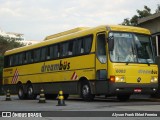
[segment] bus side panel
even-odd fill
[[[78,80],[83,77],[84,77],[88,80],[95,80],[95,79],[94,58],[95,54],[88,54],[90,55],[85,55],[77,57],[73,57],[59,60],[51,61],[44,62],[26,65],[10,68],[9,67],[10,71],[6,69],[4,70],[9,72],[4,72],[5,75],[4,82],[5,89],[10,89],[13,93],[17,93],[16,83],[20,82],[22,83],[26,92],[28,80],[32,84],[35,93],[38,94],[42,88],[46,91],[44,92],[50,94],[54,94],[58,93],[59,90],[63,90],[66,94],[67,93],[73,94],[78,93]],[[18,77],[13,84],[12,81],[15,76],[15,73],[16,69],[18,72]],[[64,67],[62,68],[60,70],[60,67]]]

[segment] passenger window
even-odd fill
[[[54,46],[53,45],[49,47],[50,55],[50,59],[53,59],[54,57]]]
[[[77,52],[75,53],[80,54],[84,52],[83,46],[82,39],[82,38],[81,38],[77,40]]]
[[[10,66],[10,63],[9,56],[5,56],[4,59],[4,66],[5,68]]]
[[[68,42],[64,42],[66,43],[62,43],[60,46],[60,53],[61,57],[64,57],[68,55]]]
[[[61,55],[60,56],[62,49],[61,51],[61,47],[59,43],[57,46],[57,51],[58,57],[57,55],[58,59]]]
[[[33,51],[29,51],[27,52],[26,53],[27,59],[27,63],[32,63],[33,61]]]
[[[90,52],[92,44],[92,38],[93,40],[92,36],[85,36],[87,37],[80,38],[78,39],[77,44],[78,45],[77,48],[77,54],[86,54]]]
[[[102,63],[106,63],[106,47],[105,34],[99,34],[97,37],[97,56],[100,62]]]
[[[74,40],[73,43],[73,55],[76,55],[77,53],[77,45],[78,47],[77,42],[79,41]]]
[[[34,58],[34,62],[36,62],[40,61],[40,47],[39,49],[35,49],[33,53]]]
[[[23,57],[23,64],[26,64],[27,62],[27,57],[26,52],[24,52]]]
[[[18,65],[19,64],[18,55],[17,53],[15,56],[16,57],[15,61],[15,65]]]
[[[68,55],[71,56],[73,55],[73,41],[70,41],[68,47]]]
[[[91,49],[92,43],[92,38],[93,40],[92,36],[87,36],[89,37],[85,37],[83,42],[84,46],[83,44],[85,52],[85,53],[89,53]]]
[[[22,60],[23,56],[23,53],[20,53],[19,56],[19,65],[22,65],[22,61],[24,60]]]
[[[60,49],[59,45],[54,45],[53,48],[53,58],[55,59],[59,57],[60,53]]]
[[[43,47],[41,50],[41,61],[44,61],[46,57],[45,58],[46,54],[46,47]]]
[[[13,55],[9,57],[10,60],[9,65],[12,66],[13,66]]]
[[[30,63],[30,52],[27,51],[26,53],[26,57],[27,63]]]
[[[52,58],[49,56],[51,56],[50,53],[50,47],[46,47],[46,59],[49,60]]]
[[[13,64],[14,66],[18,65],[18,54],[14,55],[13,56],[13,60],[14,58]]]

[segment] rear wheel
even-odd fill
[[[85,82],[82,82],[81,89],[81,98],[82,96],[83,100],[88,101],[92,101],[94,99],[95,95],[91,94],[91,89],[89,84],[86,80]]]
[[[22,85],[18,85],[18,95],[19,99],[24,100],[22,99],[26,99],[26,97],[27,97],[25,93]]]
[[[120,101],[128,101],[130,97],[130,95],[117,95],[117,99]]]
[[[27,90],[27,98],[30,99],[36,99],[37,95],[33,93],[35,92],[34,91],[32,85],[28,85]]]

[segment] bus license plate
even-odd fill
[[[134,89],[135,94],[136,93],[140,93],[142,90],[139,88],[135,88],[137,89]]]

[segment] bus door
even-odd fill
[[[107,80],[107,63],[106,48],[106,34],[105,32],[103,33],[99,33],[97,34],[96,45],[96,58],[95,58],[96,63],[95,67],[96,65],[96,93],[103,94],[107,93],[108,91],[109,82]]]

